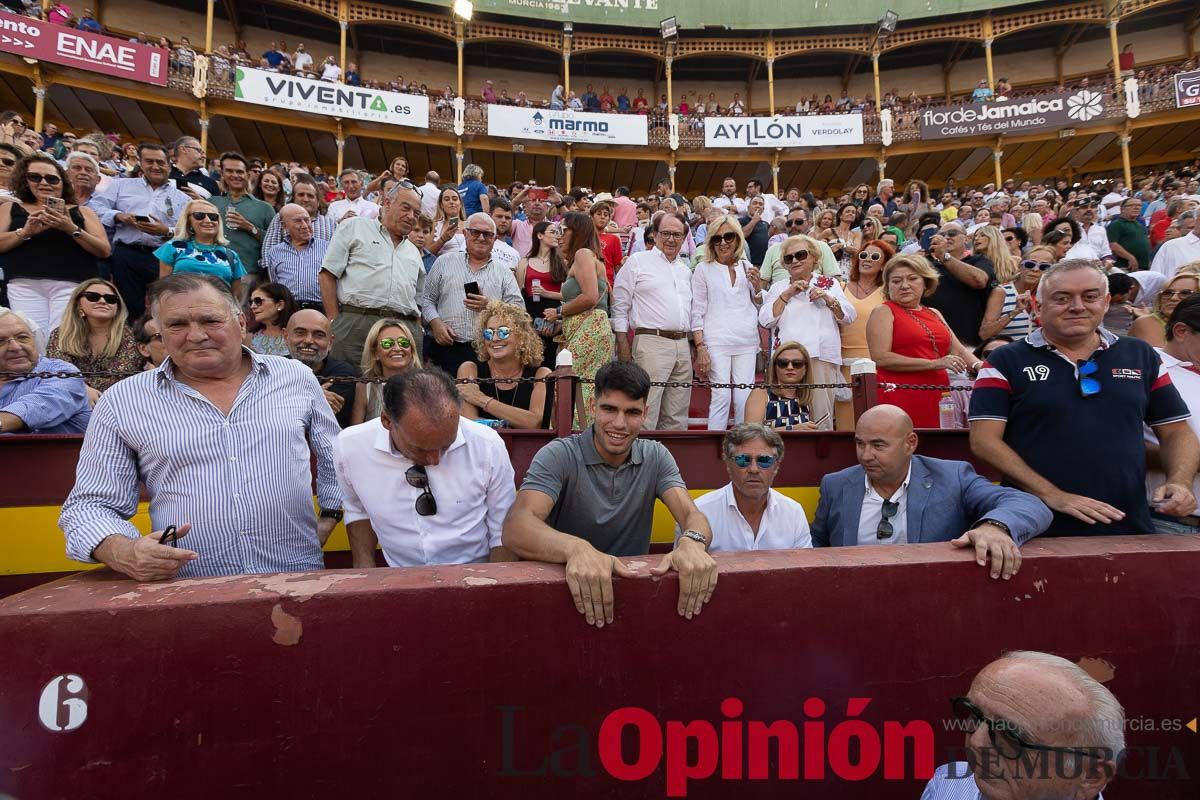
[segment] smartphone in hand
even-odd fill
[[[464,290],[467,295],[482,295],[478,282],[473,281],[471,282],[464,283]]]

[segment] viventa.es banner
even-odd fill
[[[861,145],[864,139],[862,114],[840,114],[834,115],[755,117],[708,117],[704,119],[706,148],[736,148],[759,147],[763,148],[836,146],[841,145]]]
[[[592,144],[648,145],[648,132],[646,117],[641,115],[592,113],[585,113],[493,105],[487,105],[488,135],[521,139],[533,139]]]
[[[280,74],[264,70],[238,68],[236,74],[235,98],[240,101],[340,118],[346,118],[423,128],[429,127],[429,100],[424,96],[385,91]]]

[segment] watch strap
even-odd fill
[[[707,550],[709,546],[709,539],[703,534],[697,531],[688,529],[680,535],[680,541],[683,539],[690,539],[702,543]],[[675,543],[677,547],[679,542]]]
[[[1001,529],[1012,538],[1012,532],[1008,525],[992,518],[984,518],[977,524],[979,525],[988,524]]]

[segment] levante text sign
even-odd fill
[[[704,119],[706,148],[736,148],[759,147],[763,148],[861,145],[864,140],[862,114],[841,114],[835,115],[756,117],[708,117]]]
[[[648,132],[646,116],[627,114],[582,113],[495,105],[487,105],[488,134],[492,136],[592,144],[648,145]]]
[[[163,86],[168,82],[168,50],[131,42],[124,39],[91,33],[0,11],[0,51],[11,53],[27,58],[54,63],[87,71]]]
[[[969,103],[931,108],[921,113],[921,140],[932,140],[972,136],[1006,134],[1050,130],[1086,122],[1104,115],[1103,95],[1097,90],[1082,89],[1078,91],[983,103]]]
[[[235,98],[240,101],[342,118],[348,118],[422,128],[428,128],[429,102],[425,96],[384,91],[280,74],[264,70],[238,68],[236,75]]]

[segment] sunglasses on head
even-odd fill
[[[759,469],[767,470],[773,468],[777,461],[776,456],[770,455],[759,455],[752,457],[747,454],[736,454],[731,459],[736,466],[741,469],[747,469],[753,461]]]
[[[193,211],[190,215],[194,221],[200,222],[206,219],[213,222],[220,222],[220,215],[216,212]]]
[[[799,369],[805,367],[807,367],[808,361],[804,359],[788,359],[780,358],[775,361],[776,368],[793,369]]]
[[[385,338],[379,341],[379,345],[383,350],[388,351],[394,347],[398,347],[404,349],[409,349],[411,346],[411,341],[405,337],[396,337],[394,338]]]
[[[1021,262],[1021,266],[1025,269],[1031,270],[1036,269],[1041,271],[1045,271],[1051,268],[1054,264],[1047,262],[1041,262],[1030,259],[1026,259]]]
[[[102,301],[108,304],[115,305],[119,303],[120,299],[119,294],[109,293],[103,293],[92,291],[86,291],[81,294],[82,298],[93,303],[97,303]]]
[[[511,335],[511,329],[507,326],[501,326],[495,329],[486,328],[482,331],[482,335],[485,341],[489,342],[498,337],[501,341],[509,339]]]
[[[26,177],[30,182],[39,183],[45,182],[47,185],[54,186],[61,184],[61,179],[58,175],[52,174],[28,173]]]
[[[882,254],[878,252],[871,252],[863,251],[858,254],[858,258],[861,260],[865,260],[878,261],[882,259]]]
[[[782,256],[782,262],[785,264],[791,264],[805,261],[809,256],[809,251],[802,249]]]
[[[432,516],[437,514],[437,507],[436,500],[430,489],[427,473],[424,466],[414,465],[405,472],[407,482],[415,488],[420,489],[422,493],[416,498],[415,509],[419,516]]]
[[[737,232],[730,231],[723,234],[717,235],[714,234],[711,238],[711,241],[726,244],[730,244],[737,240]]]

